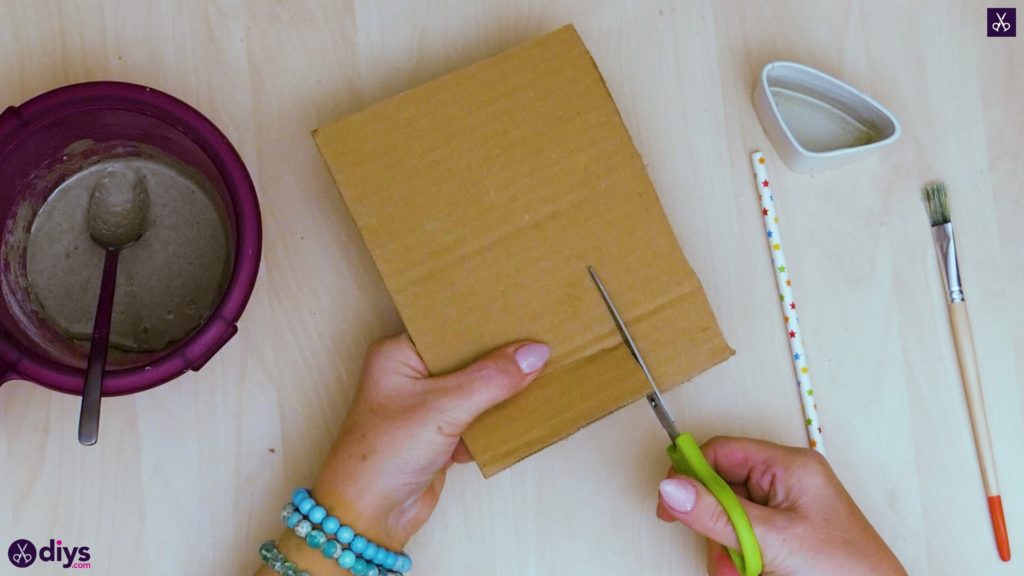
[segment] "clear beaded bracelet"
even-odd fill
[[[347,569],[355,576],[399,576],[410,569],[413,561],[405,554],[391,551],[370,541],[363,536],[355,533],[352,527],[342,524],[340,520],[328,514],[325,508],[317,504],[306,488],[299,488],[293,493],[291,501],[284,506],[281,515],[287,527],[291,529],[311,547],[320,551],[326,558],[335,560],[340,567]]]
[[[269,540],[262,544],[259,550],[260,557],[263,562],[276,573],[282,576],[310,576],[308,572],[298,570],[297,566],[286,558],[278,549],[275,541]]]

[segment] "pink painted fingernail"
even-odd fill
[[[515,350],[514,355],[516,361],[521,371],[525,374],[530,374],[542,368],[549,358],[551,351],[549,345],[538,343],[531,343],[522,346]]]
[[[671,478],[662,481],[659,486],[659,490],[663,499],[668,506],[675,511],[681,513],[689,513],[693,508],[695,504],[697,494],[696,489],[691,483],[685,480],[676,478]]]

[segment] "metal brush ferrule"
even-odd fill
[[[952,225],[950,222],[942,225],[932,227],[932,233],[938,259],[943,273],[943,277],[947,293],[947,297],[950,302],[959,302],[964,300],[964,295],[961,283]]]

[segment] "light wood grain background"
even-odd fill
[[[649,170],[680,243],[700,277],[736,357],[667,395],[678,420],[701,439],[718,434],[748,435],[796,445],[804,442],[800,412],[747,155],[758,147],[768,154],[831,462],[872,521],[913,574],[1024,574],[1024,365],[1024,225],[1024,168],[1016,148],[1024,131],[1024,54],[1020,38],[988,39],[983,2],[627,2],[558,2],[68,1],[3,0],[0,4],[0,107],[63,84],[105,78],[143,83],[176,95],[202,110],[231,138],[252,171],[262,203],[265,243],[261,275],[237,336],[205,369],[138,396],[104,400],[100,445],[86,450],[75,442],[79,400],[18,381],[0,387],[0,546],[19,538],[91,546],[93,575],[248,574],[257,566],[256,546],[279,531],[278,509],[293,486],[311,482],[346,410],[366,346],[373,338],[402,330],[400,320],[311,140],[311,130],[365,106],[572,21],[594,55]],[[661,430],[645,405],[637,402],[487,482],[469,465],[452,472],[438,512],[410,546],[419,574],[703,574],[703,543],[681,527],[662,524],[654,518],[656,484],[666,468]],[[885,151],[848,167],[810,176],[787,171],[770,148],[749,101],[759,68],[774,59],[792,59],[830,72],[869,93],[893,111],[903,124],[904,138]],[[920,190],[934,178],[948,182],[1015,560],[1009,566],[997,561]],[[24,574],[61,574],[62,569],[35,565]],[[14,571],[0,555],[0,575]]]

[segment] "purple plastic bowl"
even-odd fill
[[[175,97],[143,86],[117,82],[91,82],[58,88],[0,113],[0,276],[5,275],[0,302],[0,384],[15,379],[24,379],[58,391],[81,395],[84,382],[84,352],[48,327],[31,308],[23,286],[13,280],[16,266],[24,266],[24,249],[3,246],[20,210],[36,210],[62,180],[79,168],[138,147],[155,150],[200,172],[212,185],[221,199],[233,251],[232,272],[220,301],[204,323],[189,336],[169,348],[156,353],[129,355],[114,363],[104,380],[103,394],[108,396],[135,393],[164,383],[190,370],[199,370],[237,331],[236,324],[253,290],[260,261],[262,237],[259,205],[252,180],[240,156],[223,134],[203,115]]]

